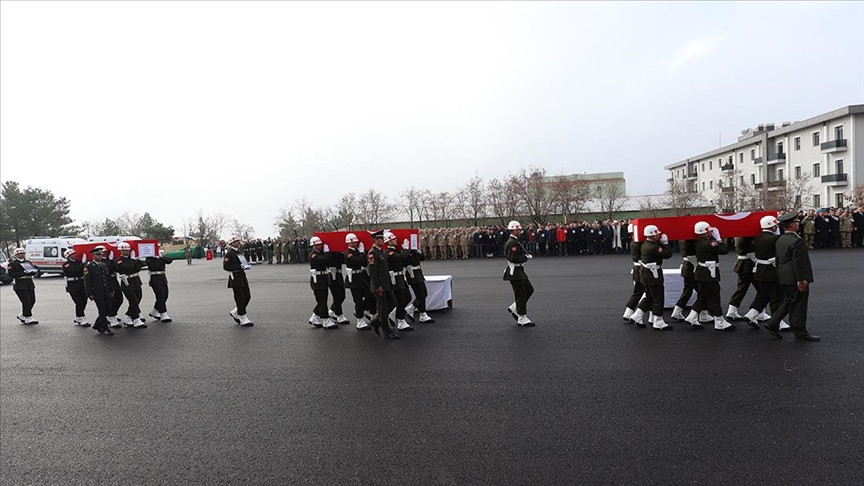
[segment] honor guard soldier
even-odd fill
[[[738,310],[749,288],[753,282],[753,276],[756,259],[754,248],[753,238],[747,237],[737,237],[735,240],[735,248],[737,256],[737,260],[733,270],[737,275],[737,283],[736,288],[730,300],[726,315],[727,320],[736,320],[743,319]]]
[[[77,325],[83,327],[89,327],[90,323],[85,316],[85,310],[88,298],[84,285],[84,264],[80,259],[77,253],[74,249],[68,249],[64,255],[68,260],[61,265],[64,275],[66,291],[72,299],[75,305],[75,317],[72,321]]]
[[[9,276],[14,279],[13,289],[22,304],[22,312],[16,316],[20,322],[27,325],[38,324],[38,321],[32,315],[32,309],[36,301],[34,278],[38,273],[38,268],[26,259],[26,250],[23,248],[16,248],[13,254],[14,258],[9,263],[8,270]]]
[[[313,292],[316,303],[312,315],[309,320],[309,323],[316,327],[322,327],[326,329],[338,329],[338,325],[329,316],[327,304],[328,296],[328,261],[330,254],[323,252],[323,242],[318,236],[314,236],[309,240],[313,248],[309,255],[310,275],[310,286]]]
[[[139,273],[143,265],[142,260],[130,258],[131,247],[127,242],[122,242],[117,245],[121,255],[116,261],[116,266],[121,282],[121,290],[128,302],[126,317],[123,322],[127,327],[142,328],[147,328],[145,319],[140,315],[140,302],[142,299],[142,282],[140,278]]]
[[[671,316],[673,320],[684,321],[686,317],[683,313],[685,307],[687,306],[695,288],[695,281],[694,276],[697,259],[695,253],[695,240],[683,240],[679,245],[682,258],[682,262],[680,268],[683,284],[682,292],[674,308]],[[630,247],[636,244],[634,241]],[[701,329],[701,326],[696,328]]]
[[[650,307],[652,313],[650,321],[654,330],[672,330],[672,326],[666,323],[663,318],[665,298],[664,280],[662,266],[662,262],[672,256],[672,252],[667,240],[656,225],[647,225],[643,231],[646,241],[641,245],[640,252],[641,256],[640,263],[642,269],[640,275],[647,297],[645,307]],[[646,310],[640,306],[640,310]]]
[[[522,231],[522,225],[516,220],[508,222],[508,228],[510,235],[504,248],[508,266],[504,273],[503,280],[510,282],[514,293],[515,302],[507,308],[512,317],[517,320],[517,325],[525,327],[531,327],[535,325],[527,316],[527,303],[533,293],[534,289],[523,267],[524,263],[534,257],[529,254],[518,240],[518,238]]]
[[[379,329],[383,327],[385,339],[399,339],[399,335],[393,332],[390,326],[388,316],[396,304],[396,298],[392,288],[391,275],[383,248],[384,242],[384,231],[379,231],[372,234],[373,246],[367,254],[367,266],[370,282],[370,289],[375,297],[377,311],[370,323],[377,334],[380,334]]]
[[[109,328],[109,322],[108,318],[109,306],[113,305],[114,291],[114,285],[110,282],[115,279],[110,276],[110,271],[103,259],[105,247],[100,245],[90,250],[92,260],[87,263],[84,268],[84,283],[85,291],[89,300],[93,301],[97,308],[98,316],[92,327],[101,334],[112,335],[113,333]]]
[[[168,323],[173,321],[167,313],[166,303],[169,293],[167,278],[165,268],[167,264],[171,264],[173,260],[164,255],[164,251],[160,250],[158,257],[147,257],[146,261],[150,276],[149,285],[153,290],[155,298],[154,309],[148,314],[153,318],[163,323]]]
[[[106,301],[107,317],[110,327],[116,328],[120,328],[122,324],[121,320],[116,316],[123,303],[123,296],[120,285],[117,279],[116,261],[111,258],[114,254],[104,255],[109,258],[103,258],[102,262],[106,269],[109,280],[108,282],[112,290],[112,298]]]
[[[770,304],[771,312],[776,312],[782,304],[784,299],[782,290],[779,285],[776,267],[776,242],[779,238],[777,231],[779,221],[773,216],[766,216],[760,219],[761,232],[754,240],[754,252],[755,266],[753,270],[753,281],[757,294],[744,318],[752,328],[759,329],[759,321],[766,321],[771,317],[763,310]],[[780,330],[784,330],[790,327],[782,320],[779,325]]]
[[[411,302],[410,292],[405,278],[404,271],[408,257],[408,250],[403,247],[407,245],[407,239],[401,250],[397,245],[396,235],[389,231],[384,233],[384,242],[387,246],[385,253],[391,283],[396,301],[396,305],[387,316],[394,322],[398,330],[403,331],[411,331],[414,329],[405,321],[406,313],[405,307]]]
[[[705,310],[713,318],[715,331],[730,331],[735,330],[735,325],[725,320],[723,316],[720,300],[720,284],[719,255],[728,253],[728,247],[716,228],[711,228],[707,222],[701,221],[694,224],[694,232],[697,236],[695,247],[697,262],[695,274],[698,296],[697,300],[686,320],[694,327],[702,327],[697,314]]]
[[[414,293],[415,297],[414,301],[406,307],[406,316],[414,321],[414,311],[419,312],[418,319],[420,323],[432,323],[436,322],[426,312],[426,300],[428,293],[425,281],[425,277],[422,270],[421,263],[426,257],[418,250],[410,250],[406,264],[405,273],[407,281]]]
[[[371,294],[368,274],[366,273],[367,254],[359,249],[359,240],[354,233],[348,233],[345,240],[348,248],[342,255],[346,266],[345,285],[350,290],[354,304],[354,315],[357,320],[356,326],[357,330],[371,330],[368,316],[373,312],[374,299]]]
[[[645,289],[641,279],[641,247],[644,242],[640,241],[634,243],[631,247],[631,257],[633,264],[631,272],[633,279],[633,289],[631,295],[626,304],[624,313],[622,317],[625,323],[634,322],[640,327],[644,327],[642,320],[645,312],[640,308],[639,304],[645,293]]]
[[[796,341],[813,342],[821,341],[820,337],[810,334],[806,326],[810,284],[814,281],[811,263],[806,245],[798,234],[799,224],[796,212],[789,212],[779,217],[778,221],[782,225],[784,232],[776,241],[776,259],[778,280],[783,292],[784,300],[781,306],[764,325],[771,335],[778,339],[782,337],[779,333],[779,323],[788,313],[790,329],[794,332]]]
[[[333,301],[330,307],[329,313],[329,317],[338,324],[344,325],[350,323],[349,319],[343,314],[343,304],[346,296],[346,292],[344,278],[342,271],[344,260],[344,255],[340,252],[326,252],[327,272],[327,282]]]
[[[245,327],[254,326],[253,322],[247,317],[247,306],[251,299],[251,293],[249,283],[247,279],[245,271],[252,268],[245,256],[240,249],[241,239],[236,236],[232,236],[230,240],[228,250],[223,260],[223,270],[229,272],[228,283],[228,288],[232,288],[236,307],[229,312],[229,314],[235,322],[241,326]]]

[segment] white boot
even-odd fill
[[[516,312],[516,304],[514,301],[507,309],[509,313],[510,313],[514,320],[518,320],[518,316]]]
[[[699,322],[703,323],[707,323],[713,321],[714,319],[715,318],[708,314],[707,310],[704,310],[699,313],[698,318]]]
[[[250,320],[246,314],[239,316],[240,322],[240,326],[247,327],[252,326],[254,325],[252,321]]]
[[[21,323],[25,323],[25,319],[26,320],[22,313],[19,313],[16,317]]]
[[[240,318],[238,314],[237,313],[237,309],[236,307],[230,311],[229,310],[229,314],[232,318],[237,324],[240,324]]]
[[[700,329],[704,327],[700,321],[699,323],[699,314],[695,310],[691,310],[687,317],[686,316],[685,321],[689,323],[692,327]]]
[[[762,310],[762,312],[755,318],[759,321],[766,321],[768,320],[772,317],[766,312],[767,306],[766,307],[766,308]]]
[[[350,320],[343,315],[345,314],[339,314],[335,319],[337,323],[341,325],[348,324],[350,323]]]
[[[329,318],[325,319],[322,319],[322,327],[325,329],[338,329],[339,327],[337,323],[333,320]]]
[[[657,316],[653,322],[653,329],[658,330],[671,330],[674,328],[673,327],[665,322],[662,316]]]
[[[749,326],[754,329],[759,329],[759,324],[756,318],[760,311],[751,308],[743,317],[744,320],[746,320]]]
[[[726,316],[726,318],[733,320],[738,320],[742,318],[739,314],[738,311],[738,307],[734,306],[730,304],[727,311]]]
[[[671,317],[671,318],[675,320],[682,321],[685,319],[682,308],[676,305],[673,310]]]
[[[133,320],[130,316],[126,315],[125,315],[122,321],[122,323],[126,325],[127,327],[131,327],[137,322],[137,318],[134,322]]]
[[[75,317],[73,320],[74,323],[79,326],[89,326],[90,324],[85,317],[81,316],[83,317]]]
[[[644,313],[641,309],[637,308],[633,313],[630,318],[634,323],[638,324],[642,324],[643,319],[644,317]]]
[[[365,316],[357,320],[356,329],[361,330],[370,330],[371,328],[369,322]]]
[[[535,324],[526,316],[528,315],[520,315],[522,316],[518,316],[517,323],[519,326],[524,327],[533,327]]]
[[[320,317],[315,314],[312,314],[308,321],[309,323],[310,324],[316,327],[322,327],[323,324]]]
[[[146,319],[139,314],[137,318],[137,322],[138,321],[142,324],[146,324]]]
[[[404,308],[407,314],[413,316],[413,315],[417,310],[417,308],[412,304],[410,304]]]
[[[388,317],[390,321],[395,323],[396,321],[395,315],[396,311],[395,307],[388,315]]]
[[[718,331],[733,331],[736,329],[734,324],[727,321],[722,317],[716,317],[714,320],[714,329]]]
[[[146,322],[142,317],[141,319],[140,315],[136,318],[132,319],[134,329],[135,328],[146,328],[147,326]]]
[[[171,317],[166,312],[162,313],[160,313],[159,321],[163,323],[167,323],[172,322],[172,321]]]
[[[425,312],[423,312],[419,314],[419,322],[422,323],[432,323],[436,322]]]
[[[32,316],[29,317],[25,317],[23,323],[26,324],[30,325],[33,324],[37,324],[40,322],[37,320]]]
[[[399,319],[397,323],[397,329],[401,331],[411,331],[414,329],[403,319]]]
[[[634,312],[634,310],[628,307],[626,307],[624,312],[623,317],[622,315],[623,320],[629,322]]]
[[[790,326],[783,320],[782,319],[779,325],[779,329],[781,332],[790,329]]]
[[[155,309],[154,309],[150,311],[148,315],[153,318],[157,320],[161,320],[161,313]]]
[[[653,313],[653,311],[649,311],[648,317],[648,321],[649,323],[653,323],[655,319],[655,317]]]

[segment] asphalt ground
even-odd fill
[[[536,328],[519,328],[504,309],[513,301],[510,286],[502,280],[504,260],[425,261],[426,275],[453,274],[454,309],[432,313],[435,320],[393,342],[346,325],[334,331],[313,328],[306,322],[313,306],[307,267],[300,265],[257,265],[250,271],[252,328],[239,328],[226,313],[234,305],[220,261],[169,265],[171,324],[151,323],[147,329],[121,329],[112,337],[72,325],[73,305],[57,276],[37,280],[36,326],[23,326],[14,318],[21,308],[10,286],[0,287],[0,483],[5,484],[527,484],[864,484],[864,331],[860,312],[864,285],[864,252],[857,250],[811,251],[816,281],[811,290],[809,329],[824,338],[821,343],[797,343],[788,335],[781,342],[739,323],[737,332],[693,331],[678,323],[672,333],[623,325],[620,316],[631,288],[629,258],[623,255],[533,259],[526,268],[537,291],[528,306]],[[734,289],[733,254],[722,258],[723,303]],[[146,286],[142,310],[151,310],[153,294]],[[95,306],[90,304],[87,316],[95,320]]]

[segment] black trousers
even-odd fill
[[[24,290],[14,290],[21,302],[22,306],[22,315],[25,317],[32,317],[32,309],[35,304],[36,300],[35,289],[26,289]]]
[[[780,285],[784,297],[783,301],[778,310],[774,311],[766,325],[777,329],[781,320],[788,315],[790,329],[797,335],[807,335],[808,333],[806,326],[809,296],[809,286],[803,293],[799,292],[796,285]]]
[[[114,296],[106,301],[106,308],[109,316],[115,317],[123,303],[123,295],[122,291],[118,285],[114,290]]]
[[[645,290],[644,285],[638,281],[633,281],[633,290],[630,297],[627,302],[626,307],[630,309],[636,309]]]
[[[698,312],[705,310],[714,317],[719,317],[723,315],[722,312],[720,296],[720,283],[713,281],[696,281],[698,295],[697,300],[692,309]]]
[[[75,304],[75,313],[76,317],[85,317],[85,309],[87,304],[88,298],[84,289],[70,291],[69,294]]]
[[[232,288],[238,315],[245,315],[247,312],[247,306],[251,299],[251,289],[247,286],[242,287],[234,287]]]
[[[527,303],[534,291],[534,289],[530,281],[527,277],[521,280],[509,280],[513,290],[516,306],[516,311],[517,315],[523,316],[527,314]]]
[[[351,288],[350,290],[354,304],[354,316],[359,319],[364,316],[364,311],[368,311],[371,313],[375,313],[375,305],[374,300],[369,293],[369,290],[362,288]]]
[[[328,288],[324,288],[316,289],[312,289],[316,304],[313,309],[313,313],[320,318],[324,319],[329,318],[329,314],[327,306],[328,294]]]
[[[692,295],[695,288],[695,279],[692,277],[684,277],[683,280],[683,286],[681,295],[675,305],[683,309],[686,307]]]
[[[158,312],[163,313],[167,312],[166,304],[168,297],[169,293],[169,289],[167,284],[159,284],[153,285],[151,282],[151,287],[155,296],[154,309]]]
[[[416,307],[417,311],[422,313],[426,311],[426,299],[428,295],[428,291],[426,286],[425,281],[418,278],[411,284],[411,288],[413,289],[415,297],[412,303],[413,306]]]
[[[783,292],[779,285],[775,282],[766,282],[754,281],[753,284],[757,291],[757,294],[750,306],[751,308],[760,312],[769,304],[772,312],[777,312],[784,300]]]
[[[739,308],[753,280],[753,273],[751,272],[738,273],[738,275],[736,288],[728,304]]]
[[[108,328],[108,322],[107,318],[108,314],[108,310],[111,300],[95,299],[94,302],[97,308],[98,316],[92,327],[95,330],[104,330]]]
[[[135,318],[140,315],[140,303],[142,299],[142,290],[141,286],[122,286],[122,292],[125,296],[128,302],[127,310],[125,314],[130,317]]]
[[[662,316],[664,311],[665,297],[665,287],[663,283],[660,283],[655,285],[646,285],[645,288],[646,298],[641,302],[639,307],[644,312],[650,309],[657,318]]]
[[[396,304],[396,310],[395,315],[397,320],[405,318],[407,314],[405,308],[411,301],[411,297],[410,292],[407,286],[399,289],[394,289],[393,292],[395,296]]]
[[[391,290],[385,290],[381,296],[376,293],[373,293],[376,302],[377,314],[375,321],[373,321],[373,327],[377,328],[379,326],[383,328],[386,334],[392,332],[389,322],[388,316],[390,312],[396,305],[396,298],[394,292]]]
[[[330,286],[329,289],[333,297],[333,302],[330,308],[338,317],[343,314],[342,306],[346,296],[346,291],[344,286]]]

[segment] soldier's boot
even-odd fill
[[[634,310],[628,307],[626,307],[624,313],[622,317],[625,322],[629,323],[631,319],[631,317],[634,313]]]
[[[728,309],[725,317],[730,320],[738,320],[742,319],[742,315],[741,317],[738,312],[738,307],[730,304],[728,307]]]
[[[699,322],[704,323],[709,323],[715,320],[715,317],[709,314],[707,310],[704,310],[699,313],[698,318]]]
[[[784,332],[790,330],[790,328],[789,324],[786,323],[785,320],[781,320],[779,326],[779,328],[780,332]]]
[[[682,307],[676,305],[673,310],[671,317],[674,320],[680,321],[684,321],[686,317],[683,313],[683,308],[680,308]]]
[[[322,328],[330,330],[334,329],[338,329],[339,325],[333,320],[329,318],[322,320]]]
[[[687,317],[685,319],[686,323],[687,321],[693,329],[703,329],[703,325],[699,320],[699,314],[695,310],[691,310]]]
[[[137,321],[141,323],[142,324],[146,324],[146,320],[144,317],[143,318],[139,312],[138,318],[137,316]]]
[[[365,316],[357,320],[356,329],[359,330],[364,331],[371,330],[370,324],[369,323],[366,317]]]
[[[409,304],[409,305],[405,307],[406,315],[406,317],[413,321],[415,321],[414,313],[418,310],[417,309],[413,304]]]
[[[526,316],[528,315],[520,315],[517,320],[517,324],[522,327],[532,327],[536,325]]]
[[[15,317],[22,323],[24,323],[26,319],[25,318],[22,313],[20,313]]]
[[[113,328],[119,328],[122,326],[122,322],[120,320],[117,316],[108,316],[107,318],[109,322],[109,326]]]
[[[161,315],[159,311],[154,308],[154,309],[150,311],[148,315],[153,318],[157,320],[161,320]]]
[[[388,314],[388,318],[391,323],[396,324],[396,320],[395,316],[396,310],[395,308]]]
[[[77,317],[72,321],[77,325],[83,327],[89,327],[90,325],[89,321],[83,316],[79,317]]]
[[[514,301],[506,310],[510,313],[514,320],[518,320],[518,316],[516,312],[516,304]]]
[[[237,324],[240,324],[240,318],[238,314],[237,313],[237,309],[235,306],[235,308],[229,311],[229,314],[232,318]]]
[[[419,315],[419,322],[422,323],[434,323],[435,321],[425,312],[421,312]]]
[[[245,327],[250,327],[254,325],[252,321],[250,320],[246,314],[239,316],[240,322],[240,326]]]
[[[128,327],[132,327],[138,322],[136,318],[133,322],[133,320],[130,316],[126,315],[123,320],[123,324],[124,324]]]
[[[633,313],[630,318],[632,322],[641,327],[645,327],[645,324],[643,323],[644,313],[641,309],[637,308]]]
[[[714,329],[717,331],[734,331],[736,328],[734,324],[728,321],[722,317],[716,317],[714,320]]]
[[[37,324],[40,322],[33,317],[34,316],[28,316],[30,317],[25,317],[23,323],[28,325]]]
[[[132,319],[134,328],[145,328],[148,326],[147,325],[144,319],[140,317],[140,315],[136,318]]]
[[[396,326],[399,331],[412,331],[415,329],[407,323],[404,319],[399,319]]]
[[[319,328],[323,325],[321,320],[320,317],[315,314],[312,314],[308,321],[310,325],[312,325]]]
[[[767,306],[766,307],[766,308],[761,311],[757,316],[756,319],[759,321],[766,321],[770,319],[772,315],[770,315],[766,312]]]
[[[162,312],[164,313],[160,313],[159,321],[163,323],[168,323],[172,322],[172,321],[171,317],[166,313],[168,312]]]
[[[660,330],[662,331],[673,330],[673,327],[665,322],[662,316],[656,316],[652,326],[654,330]]]
[[[757,330],[760,328],[759,323],[756,317],[760,312],[755,309],[751,309],[743,317],[747,322],[750,327]]]

